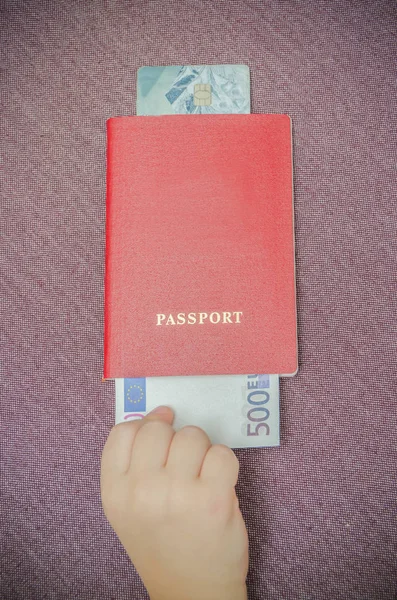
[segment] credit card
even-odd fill
[[[202,65],[200,66],[186,66],[142,67],[138,70],[137,83],[137,114],[142,116],[174,114],[248,114],[250,110],[250,78],[248,66],[242,65]]]

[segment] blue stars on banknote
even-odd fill
[[[146,378],[124,378],[124,412],[132,411],[140,413],[141,412],[146,412]]]

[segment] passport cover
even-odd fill
[[[117,117],[108,120],[105,310],[104,378],[263,373],[291,375],[297,371],[297,349],[294,255],[291,125],[287,115],[174,115],[146,117]]]

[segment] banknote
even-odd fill
[[[137,85],[137,115],[190,114],[241,114],[250,112],[250,79],[248,66],[242,65],[202,65],[200,66],[188,66],[142,67],[138,70]]]
[[[141,418],[156,407],[162,405],[170,406],[175,412],[175,426],[176,430],[186,425],[196,425],[205,430],[212,443],[222,443],[234,448],[279,446],[279,380],[277,375],[254,375],[238,375],[137,378],[115,380],[116,392],[116,423]]]
[[[279,446],[279,375],[220,375],[209,376],[116,379],[116,423],[142,417],[157,406],[164,404],[174,409],[176,415],[175,429],[191,424],[198,426],[205,430],[213,443],[221,443],[233,448]],[[208,65],[197,66],[142,67],[138,70],[137,93],[137,115],[250,113],[250,79],[248,66],[242,65]]]

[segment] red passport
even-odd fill
[[[108,120],[105,306],[105,378],[261,373],[291,375],[297,371],[297,339],[295,294],[291,125],[287,115],[190,115],[119,117]]]

